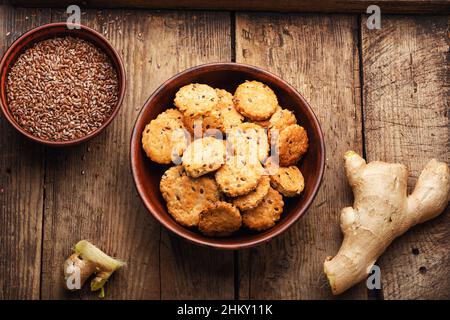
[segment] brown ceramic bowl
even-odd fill
[[[146,207],[158,221],[171,231],[184,238],[198,244],[223,249],[239,249],[251,247],[267,241],[283,232],[305,213],[318,191],[323,176],[325,157],[324,138],[318,121],[311,108],[302,96],[289,84],[275,75],[253,66],[234,63],[213,63],[195,67],[184,71],[169,79],[158,88],[145,103],[136,121],[131,140],[131,170],[137,190]],[[233,93],[238,85],[247,80],[258,80],[270,86],[277,95],[280,105],[293,111],[302,126],[306,128],[310,142],[309,150],[299,164],[305,179],[305,188],[301,196],[293,198],[284,198],[285,206],[280,221],[271,229],[261,232],[253,232],[243,228],[232,236],[225,238],[213,238],[204,236],[195,229],[186,228],[175,222],[167,211],[166,206],[159,189],[160,178],[168,167],[153,162],[146,157],[141,145],[141,136],[145,126],[160,113],[172,106],[175,94],[179,88],[190,83],[204,83],[216,88],[223,88]]]
[[[97,135],[109,125],[117,114],[122,103],[125,92],[125,71],[122,60],[117,52],[107,40],[99,33],[92,29],[82,25],[80,29],[68,29],[64,21],[59,23],[53,23],[42,25],[27,32],[15,41],[4,54],[0,64],[0,108],[4,116],[7,120],[15,129],[28,138],[39,143],[55,147],[75,145],[86,141]],[[26,131],[16,122],[9,109],[7,103],[6,89],[8,72],[18,58],[27,48],[40,41],[59,36],[71,36],[80,38],[90,42],[102,50],[108,55],[117,71],[119,86],[119,92],[118,101],[113,111],[109,117],[99,128],[87,135],[80,138],[68,141],[51,141],[42,139],[32,135]]]

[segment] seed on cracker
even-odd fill
[[[264,120],[269,119],[276,110],[278,106],[278,101],[274,92],[266,85],[257,81],[247,81],[239,85],[234,94],[234,101],[237,111],[244,115],[246,117],[252,120]]]
[[[279,108],[272,116],[269,121],[269,140],[270,138],[270,131],[274,130],[278,130],[278,132],[290,125],[295,124],[297,124],[297,120],[293,112],[289,110],[285,109]]]
[[[294,125],[290,125],[279,132],[278,141],[279,158],[279,162],[280,166],[287,167],[293,165],[295,165],[306,152],[309,144],[307,134],[305,129],[297,124],[292,124]]]
[[[267,176],[263,176],[257,186],[256,189],[252,191],[245,195],[237,197],[232,199],[232,203],[241,210],[247,210],[252,209],[259,205],[260,203],[267,194],[269,190],[270,186],[270,178]]]
[[[191,116],[204,115],[211,111],[218,103],[218,97],[216,91],[211,87],[205,84],[189,84],[179,89],[174,100],[175,106],[182,112],[187,115]]]
[[[188,176],[181,165],[172,167],[165,172],[160,183],[160,191],[167,204],[168,211],[177,222],[188,227],[197,226],[199,221],[200,212],[206,208],[207,206],[220,200],[220,192],[214,179],[210,177],[204,176],[195,179]]]
[[[189,145],[185,151],[182,159],[183,165],[188,175],[195,178],[216,170],[220,168],[225,161],[226,149],[224,141],[213,137],[207,137],[198,139]]]
[[[276,222],[280,219],[284,204],[282,196],[279,192],[272,188],[270,188],[268,193],[258,206],[252,209],[243,212],[243,224],[250,229],[256,230],[260,231],[268,229],[274,226]]]
[[[232,128],[242,123],[244,117],[236,111],[232,99],[232,95],[225,90],[215,89],[219,100],[216,106],[209,112],[205,114],[192,116],[188,113],[185,113],[183,119],[184,124],[189,131],[194,134],[201,135],[205,133],[209,130],[215,129],[219,130],[223,133],[226,133],[228,129]]]
[[[231,149],[235,154],[246,158],[250,161],[257,158],[259,161],[263,161],[267,158],[269,151],[269,144],[267,134],[265,129],[253,123],[247,123],[247,122],[239,125],[232,129],[228,133],[227,140],[229,143]]]
[[[173,161],[178,160],[188,145],[189,140],[182,122],[182,114],[177,110],[173,109],[169,109],[158,115],[158,117],[150,122],[145,128],[142,135],[142,142],[143,148],[149,158],[153,161],[162,164],[169,164]]]
[[[260,161],[250,162],[238,156],[231,156],[221,168],[215,173],[215,177],[221,191],[227,195],[233,197],[243,195],[248,193],[256,188],[262,176],[263,170]]]
[[[242,218],[240,213],[238,209],[229,203],[225,202],[217,202],[208,206],[200,213],[200,217],[198,227],[200,231],[204,234],[208,236],[222,237],[230,235],[236,231],[240,228],[242,222]]]
[[[304,178],[301,172],[298,167],[294,166],[284,167],[280,167],[273,164],[270,157],[265,165],[266,168],[270,174],[270,185],[283,195],[287,197],[291,197],[298,196],[303,191],[304,187]]]

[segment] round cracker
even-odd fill
[[[247,81],[239,85],[234,94],[234,101],[237,111],[244,115],[246,117],[252,120],[264,120],[269,119],[276,110],[278,105],[278,101],[274,92],[266,85],[257,81]]]
[[[265,129],[254,123],[245,122],[228,131],[227,140],[233,153],[242,157],[243,157],[249,161],[253,161],[256,157],[259,161],[264,161],[268,156],[270,147],[266,131]]]
[[[195,179],[188,176],[181,165],[169,168],[164,174],[160,182],[160,191],[167,204],[168,211],[177,222],[188,227],[197,226],[199,221],[200,212],[204,210],[209,205],[220,200],[220,193],[216,183],[213,178],[205,176]]]
[[[256,124],[264,128],[269,129],[270,125],[270,121],[275,114],[280,110],[283,109],[279,106],[278,105],[275,112],[269,119],[263,120],[259,120],[261,121],[255,120],[247,119],[248,121]]]
[[[242,218],[240,213],[238,209],[232,205],[226,202],[217,202],[210,205],[203,210],[200,214],[199,222],[198,227],[200,231],[204,234],[208,236],[219,237],[224,237],[230,235],[239,229],[242,223]]]
[[[190,116],[202,115],[206,114],[216,107],[218,101],[218,97],[216,91],[211,87],[205,84],[189,84],[179,89],[175,96],[174,103],[180,111]]]
[[[297,124],[297,120],[293,112],[289,110],[280,108],[273,114],[269,121],[269,127],[268,125],[269,131],[269,140],[270,138],[270,132],[273,130],[278,130],[278,133],[279,132],[288,126],[293,124]]]
[[[217,108],[219,111],[220,116],[222,120],[223,125],[221,130],[225,133],[229,130],[237,126],[243,122],[244,116],[239,113],[236,109],[234,105],[233,99],[233,95],[225,90],[220,89],[216,89],[216,92],[219,98],[219,100]]]
[[[243,195],[248,193],[256,188],[262,176],[263,169],[259,161],[253,162],[249,162],[237,156],[231,156],[221,168],[215,173],[215,177],[221,191],[227,195],[233,197]]]
[[[152,120],[145,128],[142,135],[142,142],[143,148],[149,158],[153,161],[162,164],[169,164],[174,160],[178,159],[182,155],[188,144],[189,140],[182,122],[182,114],[177,110],[173,109],[169,109],[158,115],[156,119]]]
[[[203,115],[190,116],[189,114],[184,114],[183,120],[184,124],[189,131],[194,134],[200,135],[210,129],[217,129],[224,133],[228,130],[240,124],[244,119],[244,117],[236,111],[232,99],[232,95],[225,90],[215,89],[219,99],[217,105],[209,112]],[[202,128],[200,132],[198,128]]]
[[[183,120],[183,125],[187,128],[189,132],[193,134],[195,138],[202,137],[207,130],[215,129],[220,130],[219,128],[222,126],[219,118],[215,115],[214,110],[205,115],[190,116],[184,113]]]
[[[285,167],[295,165],[306,152],[308,148],[308,139],[306,131],[304,128],[296,124],[292,124],[280,131],[278,138],[279,154],[279,160],[280,166]]]
[[[188,146],[184,152],[182,160],[184,169],[188,175],[195,178],[203,175],[207,173],[215,171],[223,165],[225,161],[226,152],[225,141],[217,139],[213,137],[204,137],[206,138],[197,139]]]
[[[232,203],[241,210],[247,210],[252,209],[258,206],[263,199],[267,194],[270,188],[270,178],[267,176],[263,176],[257,186],[256,189],[245,195],[232,199]]]
[[[278,167],[272,164],[270,157],[266,163],[266,169],[268,169],[270,173],[270,185],[283,195],[287,197],[293,197],[299,195],[303,191],[304,187],[304,178],[301,172],[298,167],[294,166],[286,167]]]
[[[270,188],[266,196],[257,207],[243,212],[242,217],[243,221],[243,225],[251,229],[259,231],[265,230],[274,226],[279,219],[283,210],[284,203],[281,194],[273,188]]]

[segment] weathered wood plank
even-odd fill
[[[238,11],[270,11],[293,12],[299,12],[356,13],[364,13],[369,5],[379,5],[383,13],[441,13],[450,11],[450,2],[446,0],[354,0],[350,1],[346,0],[323,0],[319,1],[311,0],[288,0],[268,1],[246,0],[234,1],[186,0],[94,0],[87,1],[75,0],[13,0],[15,4],[26,6],[46,6],[50,7],[59,6],[65,6],[76,3],[86,6],[101,8],[109,8],[113,7],[130,8],[169,9],[235,10]]]
[[[342,169],[342,156],[347,149],[362,151],[362,139],[358,48],[358,25],[356,16],[336,15],[325,16],[315,15],[300,15],[248,14],[238,13],[236,19],[236,60],[265,68],[277,74],[295,86],[310,103],[318,117],[325,135],[327,151],[326,171],[321,189],[314,203],[307,214],[285,234],[267,244],[244,253],[240,263],[241,279],[240,297],[255,299],[304,299],[331,298],[331,294],[323,274],[323,263],[326,257],[337,252],[342,238],[339,226],[339,217],[340,209],[350,204],[352,197]],[[349,298],[367,298],[365,286],[359,286],[343,296]]]
[[[449,84],[449,71],[448,16],[414,17],[382,16],[382,30],[368,30],[365,26],[365,20],[362,21],[362,53],[364,68],[364,109],[366,148],[368,160],[380,159],[386,161],[400,162],[405,164],[411,169],[410,187],[414,186],[417,178],[427,161],[434,157],[447,162],[450,160]],[[450,216],[448,208],[441,216],[432,221],[416,227],[394,242],[379,261],[382,274],[384,299],[414,299],[421,298],[446,299],[450,298],[450,279],[448,274],[450,262]]]
[[[129,168],[129,139],[134,121],[145,100],[158,85],[180,70],[203,62],[230,59],[229,14],[155,12],[141,11],[89,11],[82,18],[82,23],[101,31],[122,54],[126,66],[128,83],[127,94],[119,116],[107,131],[86,145],[64,150],[52,150],[48,152],[45,232],[43,285],[46,298],[72,297],[91,298],[96,296],[83,292],[79,295],[67,294],[62,289],[61,276],[53,271],[59,268],[75,242],[82,238],[88,238],[110,253],[127,261],[129,265],[114,276],[108,286],[107,298],[150,298],[205,297],[230,297],[233,293],[233,266],[232,253],[218,252],[197,247],[167,234],[143,207],[133,186]],[[62,15],[55,16],[54,20],[61,20]]]
[[[18,133],[1,117],[0,122],[0,277],[0,299],[38,299],[40,295],[40,279],[42,232],[43,198],[44,164],[42,147],[34,144],[24,138]],[[0,5],[0,56],[11,43],[23,33],[29,29],[46,22],[50,21],[50,9],[20,9],[14,10],[11,6]]]
[[[106,131],[88,143],[71,148],[47,150],[45,216],[44,223],[43,282],[42,297],[51,299],[60,298],[95,298],[97,294],[91,294],[86,290],[79,293],[68,293],[63,290],[61,271],[63,260],[69,255],[74,244],[81,239],[88,239],[110,254],[125,260],[128,265],[113,276],[107,285],[107,299],[156,299],[160,298],[159,253],[160,227],[147,213],[135,191],[129,168],[129,139],[134,121],[143,103],[156,85],[152,76],[156,73],[149,63],[148,48],[152,37],[150,33],[154,27],[146,24],[145,12],[138,15],[121,11],[99,11],[91,10],[82,15],[81,23],[94,28],[104,34],[121,54],[126,67],[127,77],[127,93],[118,116]],[[54,12],[53,21],[64,21],[66,16],[63,12]]]
[[[158,78],[156,83],[160,83],[169,77],[186,68],[208,62],[231,61],[231,35],[230,14],[226,13],[196,12],[170,12],[151,15],[155,26],[164,25],[153,33],[153,43],[165,43],[161,46],[149,46],[150,56],[154,57],[152,64],[158,68]],[[162,299],[232,299],[234,295],[234,274],[233,253],[214,250],[197,246],[180,239],[163,229],[161,243],[161,289]]]

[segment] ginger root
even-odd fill
[[[394,239],[401,235],[413,226],[438,216],[446,207],[450,197],[450,172],[447,164],[433,159],[424,168],[411,195],[407,196],[407,185],[408,171],[404,165],[375,161],[368,163],[356,153],[349,150],[344,157],[346,174],[354,195],[354,205],[343,209],[340,218],[340,224],[344,237],[343,242],[336,256],[327,258],[324,264],[324,271],[327,276],[333,294],[340,294],[357,283],[365,279],[376,261]]]
[[[79,290],[90,276],[95,273],[95,276],[92,280],[90,286],[92,291],[103,290],[103,286],[112,274],[118,269],[126,264],[109,256],[87,240],[81,240],[76,244],[74,249],[75,253],[70,256],[64,263],[64,269],[65,287],[69,290]]]

